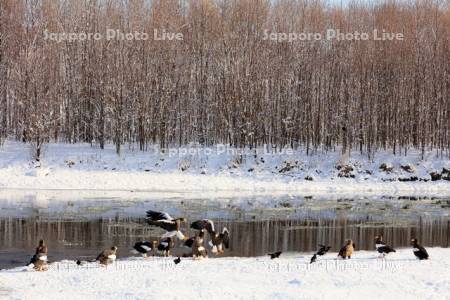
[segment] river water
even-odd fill
[[[358,250],[374,250],[374,235],[382,234],[387,242],[395,247],[409,247],[410,238],[415,237],[425,246],[450,247],[450,199],[419,197],[349,197],[341,198],[330,195],[318,197],[294,197],[286,196],[255,198],[219,199],[212,201],[201,199],[159,199],[133,200],[116,197],[82,200],[47,199],[38,201],[32,196],[2,199],[0,194],[0,269],[24,265],[33,253],[39,239],[45,239],[48,244],[50,262],[66,259],[92,259],[103,249],[115,245],[119,247],[118,257],[128,257],[133,244],[141,240],[156,240],[165,231],[146,225],[144,217],[147,209],[167,211],[174,217],[184,216],[190,222],[204,218],[213,219],[218,229],[227,227],[231,235],[231,247],[226,251],[225,256],[261,256],[273,251],[296,252],[313,252],[319,243],[332,246],[332,251],[337,251],[348,237],[353,239]],[[180,243],[174,251],[177,256],[188,252]],[[186,225],[183,231],[189,235],[195,235]]]

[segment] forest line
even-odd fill
[[[450,13],[447,1],[431,0],[401,1],[378,1],[368,5],[354,2],[342,7],[315,0],[184,0],[89,1],[47,0],[3,0],[0,4],[0,141],[10,137],[32,143],[38,150],[45,142],[58,141],[71,143],[86,142],[102,147],[109,142],[115,143],[117,152],[127,143],[137,143],[142,151],[152,144],[159,144],[163,148],[180,146],[195,142],[206,145],[227,144],[237,147],[255,147],[267,144],[283,147],[305,147],[309,154],[319,150],[334,151],[338,146],[346,151],[356,149],[371,156],[379,149],[392,149],[393,153],[404,154],[411,148],[424,150],[435,149],[439,155],[449,155],[450,71]],[[352,40],[332,39],[279,41],[265,38],[266,33],[321,33],[324,37],[330,28],[345,33],[370,33],[375,31],[402,35],[403,39],[373,40]],[[50,33],[104,34],[109,29],[125,33],[148,32],[148,39],[85,39],[57,41],[46,37]],[[180,38],[154,39],[155,30],[160,34],[177,34]]]

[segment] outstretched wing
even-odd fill
[[[223,228],[223,230],[221,234],[220,235],[222,239],[222,242],[226,249],[227,248],[228,250],[229,246],[229,240],[230,242],[229,236],[229,232],[227,228]]]
[[[167,231],[171,231],[175,230],[175,220],[168,214],[164,212],[158,212],[150,210],[146,212],[147,216],[146,220],[149,225],[157,226]]]
[[[191,228],[197,230],[202,230],[206,229],[210,234],[213,232],[214,232],[214,222],[208,219],[204,219],[202,220],[198,220],[192,223],[190,227]]]
[[[175,230],[176,226],[175,221],[166,220],[162,220],[158,221],[147,220],[147,223],[150,225],[157,226],[165,230],[170,232]]]
[[[164,221],[164,220],[168,221],[172,221],[173,219],[168,213],[164,212],[160,212],[149,210],[146,212],[147,218],[147,220],[154,221]]]

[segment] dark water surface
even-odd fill
[[[265,199],[264,206],[259,199],[249,199],[217,202],[176,200],[166,201],[147,200],[147,201],[125,202],[119,199],[97,202],[88,202],[75,207],[73,203],[59,201],[57,205],[50,201],[45,205],[35,202],[17,205],[0,201],[0,268],[7,268],[24,265],[29,259],[39,239],[45,239],[49,247],[49,261],[56,261],[66,259],[93,259],[99,251],[116,244],[119,248],[119,257],[131,256],[130,249],[136,241],[157,239],[164,231],[147,226],[143,217],[147,209],[152,209],[168,211],[173,217],[182,216],[187,217],[189,222],[202,218],[210,218],[214,220],[217,228],[227,227],[231,234],[231,248],[224,255],[231,256],[260,256],[272,251],[285,251],[305,252],[314,251],[318,243],[329,244],[336,252],[346,238],[354,239],[358,250],[374,250],[373,238],[377,234],[382,234],[386,240],[395,247],[409,247],[409,240],[413,237],[417,238],[426,246],[450,247],[450,215],[449,200],[408,197],[367,198],[315,199],[311,197],[294,198],[290,197],[280,197],[276,199]],[[182,253],[187,250],[178,247],[175,252]],[[184,232],[194,235],[186,226]]]

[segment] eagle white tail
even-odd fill
[[[178,239],[182,240],[186,239],[185,238],[184,234],[180,231],[170,231],[172,232],[168,232],[161,236],[161,238],[167,238],[176,236]]]

